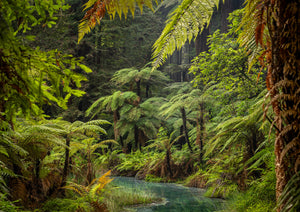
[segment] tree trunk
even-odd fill
[[[173,173],[172,172],[170,160],[171,160],[171,153],[169,149],[166,151],[166,161],[167,165],[166,163],[168,171],[170,175],[170,179],[171,178],[173,177]]]
[[[200,53],[208,50],[207,42],[207,38],[209,34],[209,28],[207,27],[205,27],[201,33],[202,34],[198,34],[198,36],[196,38],[195,43],[196,55],[198,56]]]
[[[150,98],[149,97],[150,86],[147,84],[146,87],[146,99]]]
[[[89,152],[88,154],[87,169],[87,185],[89,185],[92,181],[94,178],[94,172],[93,170],[91,158],[91,154]]]
[[[141,81],[139,80],[137,81],[136,82],[137,90],[137,94],[140,98],[141,100],[141,89],[140,85]]]
[[[204,103],[200,103],[200,112],[199,119],[197,119],[197,135],[196,142],[199,146],[200,153],[199,154],[199,160],[200,164],[203,164],[203,150],[204,134],[205,127],[204,124]]]
[[[185,140],[188,145],[190,152],[193,153],[192,147],[191,147],[188,135],[186,123],[186,114],[185,109],[184,107],[181,107],[180,111],[181,110],[183,125],[183,129]]]
[[[185,141],[184,133],[183,126],[181,126],[180,129],[180,136],[181,136],[178,141],[179,147],[180,151],[181,150],[183,145],[184,145]]]
[[[138,128],[135,124],[134,128],[134,132],[135,144],[135,149],[137,150],[139,148],[141,150],[139,143],[139,135]]]
[[[101,26],[103,25],[99,25],[94,28],[96,28],[95,31],[95,54],[96,54],[95,58],[95,62],[96,64],[100,64],[101,62],[101,36],[100,34],[101,30]]]
[[[66,139],[66,144],[67,148],[65,150],[65,159],[63,171],[61,185],[61,187],[64,187],[66,184],[66,180],[68,175],[69,161],[69,153],[70,139],[68,136]],[[64,190],[62,190],[62,194],[64,195]]]
[[[113,116],[114,130],[114,138],[116,142],[119,136],[119,132],[116,126],[119,118],[118,111],[116,110],[114,111],[113,112]]]
[[[42,183],[40,177],[40,161],[41,160],[37,159],[35,161],[35,171],[33,177],[32,184],[32,189],[33,187],[32,195],[35,197],[33,198],[39,199],[43,199],[44,197],[42,193]]]
[[[275,166],[277,182],[276,183],[276,196],[278,201],[286,185],[293,175],[299,170],[300,160],[300,111],[300,69],[299,48],[300,38],[299,34],[300,6],[299,0],[293,0],[287,1],[279,0],[275,0],[270,3],[268,10],[268,25],[271,41],[269,48],[270,52],[268,69],[267,82],[267,86],[269,90],[271,98],[271,102],[275,116],[275,120],[278,131],[276,134],[275,146],[276,166]],[[285,202],[278,207],[277,211],[281,211],[285,204]]]

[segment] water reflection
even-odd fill
[[[209,212],[216,211],[221,209],[222,201],[218,199],[211,199],[203,196],[204,191],[203,189],[191,188],[184,187],[180,185],[175,184],[159,183],[152,183],[143,181],[128,177],[116,177],[113,183],[119,186],[123,186],[138,191],[143,190],[151,192],[155,194],[159,197],[165,198],[167,200],[162,204],[154,204],[143,207],[136,208],[136,212],[150,212],[154,211],[159,212]]]

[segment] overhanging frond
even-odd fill
[[[213,11],[214,7],[218,6],[219,0],[208,0],[204,1],[194,0],[184,0],[175,11],[171,13],[171,16],[167,22],[167,24],[160,36],[157,40],[153,45],[154,51],[152,58],[154,58],[153,65],[153,70],[163,64],[167,57],[171,55],[176,49],[180,49],[186,42],[187,40],[191,41],[193,37],[195,38],[204,28],[210,21]]]
[[[87,10],[84,17],[79,25],[78,38],[78,43],[79,43],[81,39],[95,27],[96,23],[100,24],[101,19],[103,18],[106,12],[110,15],[111,18],[115,18],[115,14],[117,13],[121,19],[123,13],[126,19],[129,10],[133,16],[136,8],[136,4],[139,7],[141,12],[143,11],[143,4],[152,10],[153,10],[153,7],[152,0],[129,0],[131,1],[125,0],[89,0],[88,2],[84,4],[84,9],[82,10]]]

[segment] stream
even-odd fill
[[[137,192],[142,190],[147,191],[153,193],[157,196],[165,199],[164,203],[151,204],[135,208],[137,212],[150,212],[154,211],[161,212],[210,212],[220,210],[222,207],[222,199],[213,199],[205,197],[203,195],[205,191],[204,189],[192,188],[182,186],[177,184],[169,183],[154,183],[148,182],[141,180],[137,180],[132,177],[115,177],[113,184],[136,190]]]

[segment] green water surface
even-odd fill
[[[153,183],[147,182],[133,178],[129,177],[116,177],[114,180],[114,184],[118,186],[124,186],[124,187],[139,191],[144,190],[144,191],[154,193],[157,197],[161,197],[165,199],[164,203],[152,204],[136,208],[136,212],[150,212],[154,211],[161,212],[208,212],[217,211],[222,208],[222,200],[209,198],[203,196],[205,190],[196,188],[190,188],[182,186],[177,184],[163,183]]]

